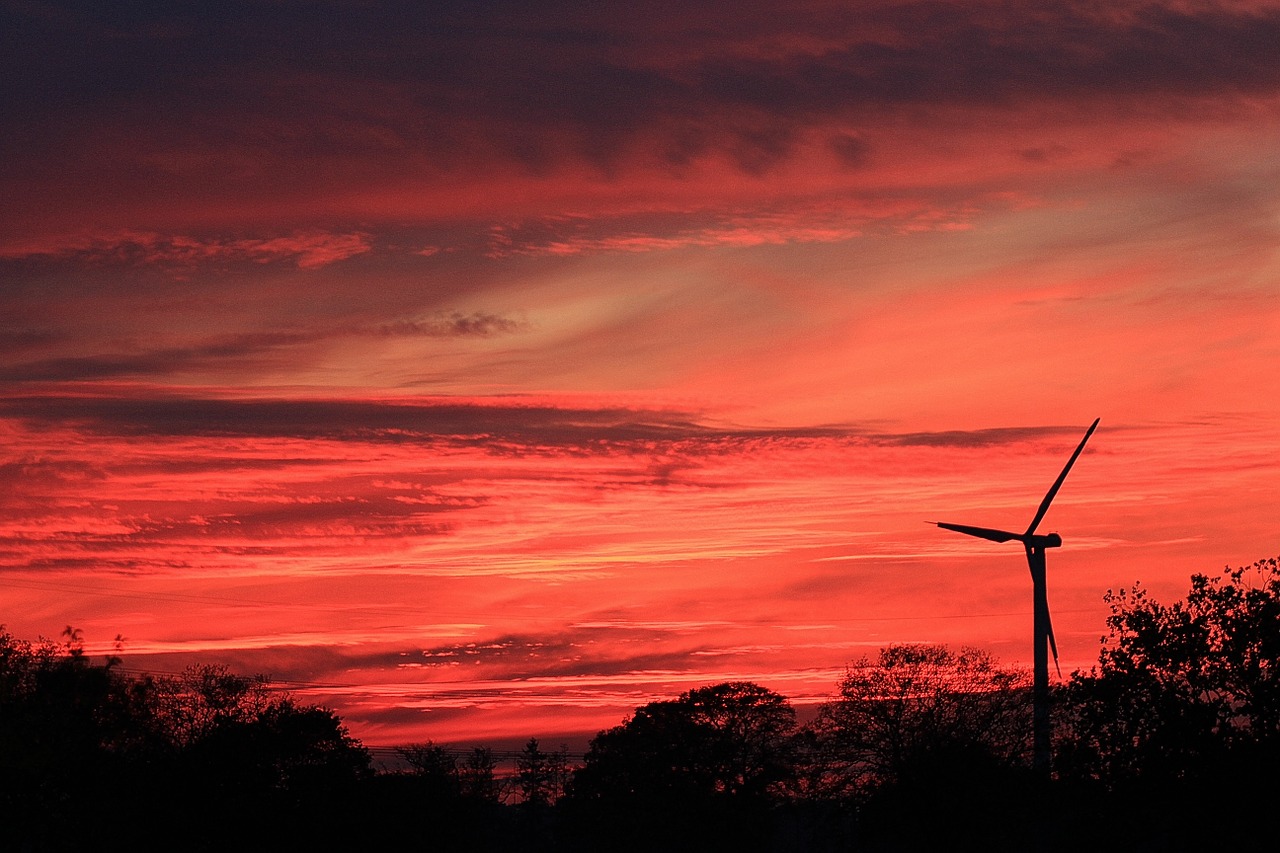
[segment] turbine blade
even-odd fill
[[[939,522],[933,522],[939,527],[964,534],[981,538],[996,542],[1004,542],[1021,538],[1020,534],[1007,531],[971,526]]]
[[[1061,678],[1061,673],[1055,636],[1053,631],[1050,612],[1046,601],[1044,605],[1043,615],[1046,627],[1046,634],[1058,676]],[[1030,571],[1034,583],[1035,575],[1035,558],[1032,547],[1024,536],[1023,541]],[[1039,606],[1037,602],[1037,612],[1039,612]]]
[[[1050,616],[1046,606],[1045,618],[1048,629],[1047,635],[1055,666],[1059,679],[1061,679],[1061,672],[1059,664],[1058,652]]]
[[[1041,503],[1036,514],[1024,535],[1028,536],[1032,535],[1048,510],[1051,503],[1063,484],[1070,470],[1083,450],[1086,443],[1100,422],[1100,417],[1091,424],[1083,438]]]

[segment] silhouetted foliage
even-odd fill
[[[901,766],[901,775],[870,790],[860,804],[859,849],[877,851],[972,851],[978,853],[1003,850],[1016,851],[1034,849],[1037,812],[1042,808],[1041,792],[1027,765],[1011,763],[998,757],[986,746],[972,741],[955,741],[912,754]]]
[[[1087,673],[1076,672],[1060,698],[1056,768],[1064,781],[1098,786],[1098,821],[1113,827],[1117,838],[1169,850],[1216,849],[1269,850],[1267,818],[1280,791],[1274,769],[1280,756],[1280,561],[1268,559],[1244,568],[1227,569],[1219,576],[1194,575],[1186,599],[1165,606],[1139,586],[1105,595],[1111,610],[1098,664]],[[1230,814],[1206,810],[1206,804],[1220,801],[1226,795]]]
[[[511,785],[520,819],[521,833],[514,841],[519,850],[534,851],[559,849],[559,810],[554,808],[564,795],[570,774],[566,746],[555,752],[544,751],[536,738],[530,738],[516,759],[516,773]]]
[[[114,659],[105,666],[93,666],[83,652],[78,633],[69,628],[61,645],[42,640],[35,643],[19,640],[0,629],[0,822],[9,838],[53,849],[72,844],[85,827],[103,816],[83,792],[105,789],[125,774],[123,765],[131,749],[148,741],[138,712],[146,702],[114,673]]]
[[[78,632],[69,629],[63,644],[25,642],[0,631],[0,814],[9,844],[35,850],[69,849],[91,842],[96,850],[172,848],[162,841],[164,826],[184,827],[184,849],[257,848],[287,835],[294,839],[318,836],[343,813],[333,807],[369,774],[369,757],[330,710],[298,705],[284,695],[268,692],[262,680],[240,678],[216,666],[193,669],[176,678],[128,677],[119,672],[115,658],[95,666],[84,653]],[[153,838],[103,831],[118,812],[144,804],[150,812]],[[268,830],[244,840],[242,826],[210,816],[232,813],[244,821],[269,818]]]
[[[825,704],[807,731],[806,793],[837,797],[861,794],[883,785],[914,782],[917,775],[932,773],[941,756],[985,756],[984,761],[1017,767],[1025,760],[1030,743],[1030,694],[1027,673],[999,668],[989,654],[969,647],[958,653],[939,645],[895,645],[882,650],[875,661],[864,658],[848,669],[839,687],[839,698]]]
[[[199,742],[221,729],[255,719],[276,702],[277,698],[269,692],[266,680],[260,677],[246,677],[234,674],[224,666],[205,665],[189,668],[178,676],[159,679],[152,684],[155,695],[155,712],[168,737],[178,746],[187,746]]]
[[[573,776],[569,800],[572,813],[587,827],[615,831],[620,850],[680,850],[718,848],[761,849],[760,823],[774,794],[791,779],[790,745],[795,729],[795,714],[785,697],[749,682],[732,682],[688,691],[675,700],[653,702],[641,707],[621,725],[598,734],[591,742],[584,765]]]
[[[399,748],[397,752],[411,768],[410,774],[416,781],[416,787],[424,796],[452,807],[459,801],[478,803],[496,804],[501,800],[502,786],[495,774],[497,763],[490,748],[476,747],[460,759],[454,750],[427,741]],[[554,757],[564,763],[563,752]],[[564,788],[562,779],[558,788]]]
[[[429,741],[400,748],[396,750],[412,769],[412,774],[418,782],[417,786],[425,797],[437,802],[443,801],[450,804],[461,797],[462,790],[459,775],[457,758],[447,749]]]
[[[1114,784],[1131,778],[1172,779],[1195,773],[1235,752],[1274,752],[1280,739],[1280,563],[1272,558],[1245,568],[1227,569],[1218,577],[1194,575],[1186,600],[1167,605],[1157,602],[1140,586],[1106,594],[1111,613],[1098,664],[1089,673],[1076,673],[1064,697],[1067,712],[1059,749],[1064,770]]]
[[[517,758],[515,784],[519,803],[527,809],[543,809],[555,804],[564,793],[569,777],[567,748],[563,747],[558,751],[548,752],[542,750],[536,738],[530,738]]]
[[[398,750],[409,770],[372,774],[368,754],[329,710],[298,704],[260,678],[245,678],[218,666],[195,667],[177,676],[136,676],[121,671],[117,657],[92,664],[74,628],[58,642],[18,640],[0,629],[0,850],[182,850],[387,849],[454,851],[750,851],[1121,850],[1268,849],[1267,817],[1280,790],[1271,772],[1280,757],[1280,561],[1268,560],[1215,577],[1194,576],[1187,599],[1165,606],[1138,587],[1106,595],[1111,611],[1098,665],[1057,690],[1055,779],[1048,783],[1030,772],[1031,693],[1028,673],[1000,668],[984,651],[895,645],[850,666],[832,698],[803,729],[785,697],[749,681],[710,685],[641,706],[619,725],[596,734],[582,766],[570,772],[566,748],[548,752],[533,738],[517,756],[515,774],[500,779],[491,750],[460,751],[427,741]],[[1216,796],[1228,797],[1230,814],[1205,807]]]
[[[460,794],[464,799],[474,803],[496,805],[501,800],[502,786],[495,774],[496,760],[491,749],[482,747],[474,747],[457,767]]]

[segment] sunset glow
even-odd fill
[[[892,642],[980,645],[1009,665],[1031,665],[1031,586],[1020,552],[925,526],[935,519],[1021,530],[1093,418],[1102,422],[1040,529],[1064,537],[1048,564],[1049,597],[1064,674],[1095,661],[1109,589],[1138,582],[1175,599],[1191,575],[1279,554],[1280,400],[1274,392],[1280,344],[1280,5],[1192,0],[1149,4],[838,2],[700,4],[643,1],[619,7],[563,2],[183,5],[0,4],[0,198],[0,625],[29,639],[75,625],[98,654],[121,634],[125,669],[169,673],[203,660],[269,676],[301,698],[334,708],[366,744],[582,740],[648,700],[727,679],[754,680],[805,704],[831,695],[847,664]]]

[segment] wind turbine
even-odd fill
[[[1080,443],[1045,496],[1026,531],[1022,533],[933,521],[938,527],[1000,543],[1016,540],[1023,544],[1033,582],[1034,611],[1033,624],[1034,641],[1033,712],[1033,766],[1036,774],[1047,778],[1050,770],[1050,740],[1048,651],[1052,650],[1055,665],[1057,669],[1058,656],[1048,608],[1046,582],[1046,549],[1060,547],[1063,541],[1057,533],[1037,534],[1036,530],[1088,440],[1100,422],[1100,417],[1089,427]]]

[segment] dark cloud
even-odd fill
[[[178,673],[190,666],[204,662],[210,657],[216,657],[218,663],[242,674],[260,674],[269,679],[274,686],[287,688],[304,681],[318,687],[345,683],[349,674],[350,660],[341,647],[322,645],[283,645],[264,648],[240,649],[232,648],[220,649],[214,653],[204,651],[132,653],[126,640],[123,657],[125,668],[158,673]],[[280,609],[287,609],[290,605],[280,604]]]
[[[621,625],[617,627],[587,627],[551,634],[505,635],[487,640],[453,643],[425,648],[410,658],[431,667],[479,664],[500,669],[504,678],[513,682],[533,678],[607,677],[640,672],[683,672],[692,669],[692,655],[699,647],[682,647],[671,643],[671,632],[637,626]],[[392,663],[389,659],[369,662],[377,664]]]
[[[715,439],[758,440],[777,433],[741,431],[718,431],[698,425],[687,413],[657,410],[562,408],[547,405],[386,402],[338,400],[227,400],[174,397],[155,398],[62,397],[42,396],[11,396],[0,402],[0,416],[40,423],[70,423],[98,433],[129,435],[277,437],[402,441],[441,439],[468,439],[499,445],[503,442],[558,445],[604,442],[637,442]],[[781,432],[799,437],[838,433],[834,430],[802,430]]]
[[[1048,163],[1069,153],[1071,149],[1059,144],[1054,145],[1024,149],[1017,152],[1022,159],[1034,163]]]
[[[60,357],[33,361],[0,368],[0,380],[8,382],[22,382],[88,380],[127,376],[136,376],[171,372],[176,367],[187,367],[196,355],[189,350],[166,349],[136,355],[116,356]]]
[[[1129,102],[1158,109],[1162,98],[1222,100],[1276,93],[1280,78],[1274,47],[1280,42],[1280,9],[1241,11],[1216,5],[1152,4],[1130,11],[1090,2],[795,4],[780,16],[773,4],[630,4],[626,13],[566,1],[522,4],[400,3],[109,4],[7,4],[0,16],[0,108],[10,121],[8,153],[35,152],[49,167],[75,168],[74,155],[91,135],[130,141],[143,156],[119,167],[162,182],[192,170],[210,169],[228,181],[289,181],[262,168],[276,162],[335,164],[357,181],[429,162],[445,171],[497,152],[537,174],[564,158],[585,159],[610,173],[638,146],[672,164],[717,148],[749,172],[765,171],[789,153],[797,130],[807,125],[866,123],[879,111],[922,106],[1014,105],[1027,101]],[[5,171],[30,168],[26,153]],[[858,162],[859,145],[839,149]]]
[[[363,651],[358,647],[320,646],[284,646],[238,652],[232,648],[221,653],[229,664],[239,664],[243,671],[265,672],[277,678],[305,680],[323,688],[325,682],[344,683],[355,670],[393,670],[400,667],[423,668],[437,676],[459,665],[484,667],[489,674],[498,669],[504,682],[498,692],[518,691],[525,679],[590,676],[607,677],[642,672],[682,672],[691,669],[691,653],[700,647],[654,651],[660,645],[670,648],[670,634],[660,630],[626,626],[615,628],[581,628],[546,633],[510,634],[420,647]],[[145,657],[147,669],[176,671],[187,665],[191,653],[154,653]],[[463,685],[458,692],[492,693],[492,689]],[[424,692],[433,689],[427,681]]]
[[[870,157],[871,147],[867,141],[859,136],[848,134],[840,134],[831,140],[832,148],[843,163],[852,168],[858,168],[866,165]]]
[[[496,314],[451,312],[434,315],[421,319],[405,320],[363,326],[344,325],[307,331],[250,332],[216,338],[180,347],[166,347],[130,353],[55,357],[0,365],[0,381],[15,383],[104,379],[118,377],[171,376],[178,372],[207,369],[223,369],[227,360],[267,356],[304,345],[345,337],[483,338],[519,332],[528,327],[524,322]],[[27,348],[56,338],[47,336],[31,340]]]
[[[375,328],[376,333],[385,336],[432,337],[489,337],[494,335],[518,332],[527,328],[527,324],[521,321],[489,313],[464,314],[456,312],[426,320],[404,321],[384,324]]]
[[[839,571],[828,570],[811,573],[783,585],[778,595],[785,600],[811,600],[826,601],[838,598],[851,598],[855,595],[869,592],[875,593],[877,579],[865,572],[848,571],[843,565]]]
[[[24,362],[0,367],[0,381],[19,383],[30,382],[91,380],[128,376],[166,376],[178,371],[197,368],[203,364],[213,365],[225,360],[257,355],[320,339],[322,335],[314,333],[295,333],[282,332],[245,334],[191,346],[154,349],[131,354],[112,354],[57,357]]]
[[[91,543],[78,539],[58,543],[70,551],[83,553],[84,556],[30,557],[31,541],[19,538],[12,538],[3,541],[21,546],[21,550],[0,552],[0,564],[6,568],[19,567],[22,571],[33,569],[52,572],[85,571],[96,573],[131,575],[190,568],[191,564],[183,560],[165,559],[149,559],[144,556],[112,558],[112,548],[107,544],[97,542]],[[264,548],[261,553],[270,553]],[[122,548],[118,550],[134,550]]]
[[[84,484],[105,479],[105,470],[99,465],[72,459],[60,459],[41,456],[30,456],[0,463],[0,487],[10,492],[22,485],[61,485],[69,483]]]
[[[1045,439],[1065,435],[1077,435],[1082,427],[1074,426],[1039,426],[1035,427],[1012,427],[915,433],[874,435],[868,437],[876,442],[891,445],[945,447],[984,447],[1001,446]]]
[[[545,407],[389,404],[374,402],[346,401],[228,400],[188,398],[137,399],[53,397],[7,398],[0,406],[5,415],[29,420],[74,422],[102,432],[124,434],[262,436],[372,439],[379,433],[425,437],[436,436],[513,435],[569,427],[576,431],[626,423],[626,412],[556,410]]]
[[[483,402],[248,399],[244,400],[169,396],[124,398],[99,396],[11,395],[0,401],[0,417],[22,420],[38,426],[62,423],[105,435],[264,437],[397,442],[442,440],[484,444],[500,454],[504,447],[533,451],[538,446],[559,447],[633,445],[650,452],[659,444],[697,443],[700,453],[766,451],[769,444],[835,440],[878,445],[957,447],[1001,446],[1077,434],[1079,426],[1000,427],[973,430],[891,434],[853,425],[766,429],[711,427],[699,422],[697,413],[655,409],[564,407],[499,398]]]
[[[125,521],[137,529],[124,534],[98,534],[76,531],[57,537],[63,550],[83,550],[97,555],[118,552],[136,556],[125,564],[129,570],[154,570],[159,566],[173,568],[165,556],[172,552],[175,543],[196,536],[210,537],[202,548],[192,548],[194,553],[252,556],[278,555],[286,550],[297,552],[300,544],[320,542],[326,534],[391,539],[404,539],[440,536],[453,532],[448,524],[418,521],[421,512],[405,510],[397,515],[385,512],[372,512],[358,504],[336,502],[301,504],[264,511],[240,510],[236,515],[197,521],[186,519],[166,519],[154,521]],[[245,541],[271,540],[267,545],[235,544],[229,540]],[[29,565],[51,567],[45,559],[33,558]],[[161,557],[147,558],[148,548]],[[281,544],[281,539],[290,539],[289,548]],[[72,568],[72,563],[60,567]]]
[[[252,237],[197,237],[182,235],[126,232],[120,234],[72,240],[63,245],[27,247],[24,251],[9,251],[7,255],[30,263],[45,258],[70,259],[82,265],[161,266],[177,271],[189,270],[201,264],[252,266],[281,262],[303,269],[317,269],[368,252],[371,247],[371,236],[362,232],[344,233],[311,230]]]
[[[16,353],[39,347],[61,342],[64,336],[49,329],[39,329],[10,326],[0,327],[0,354]]]

